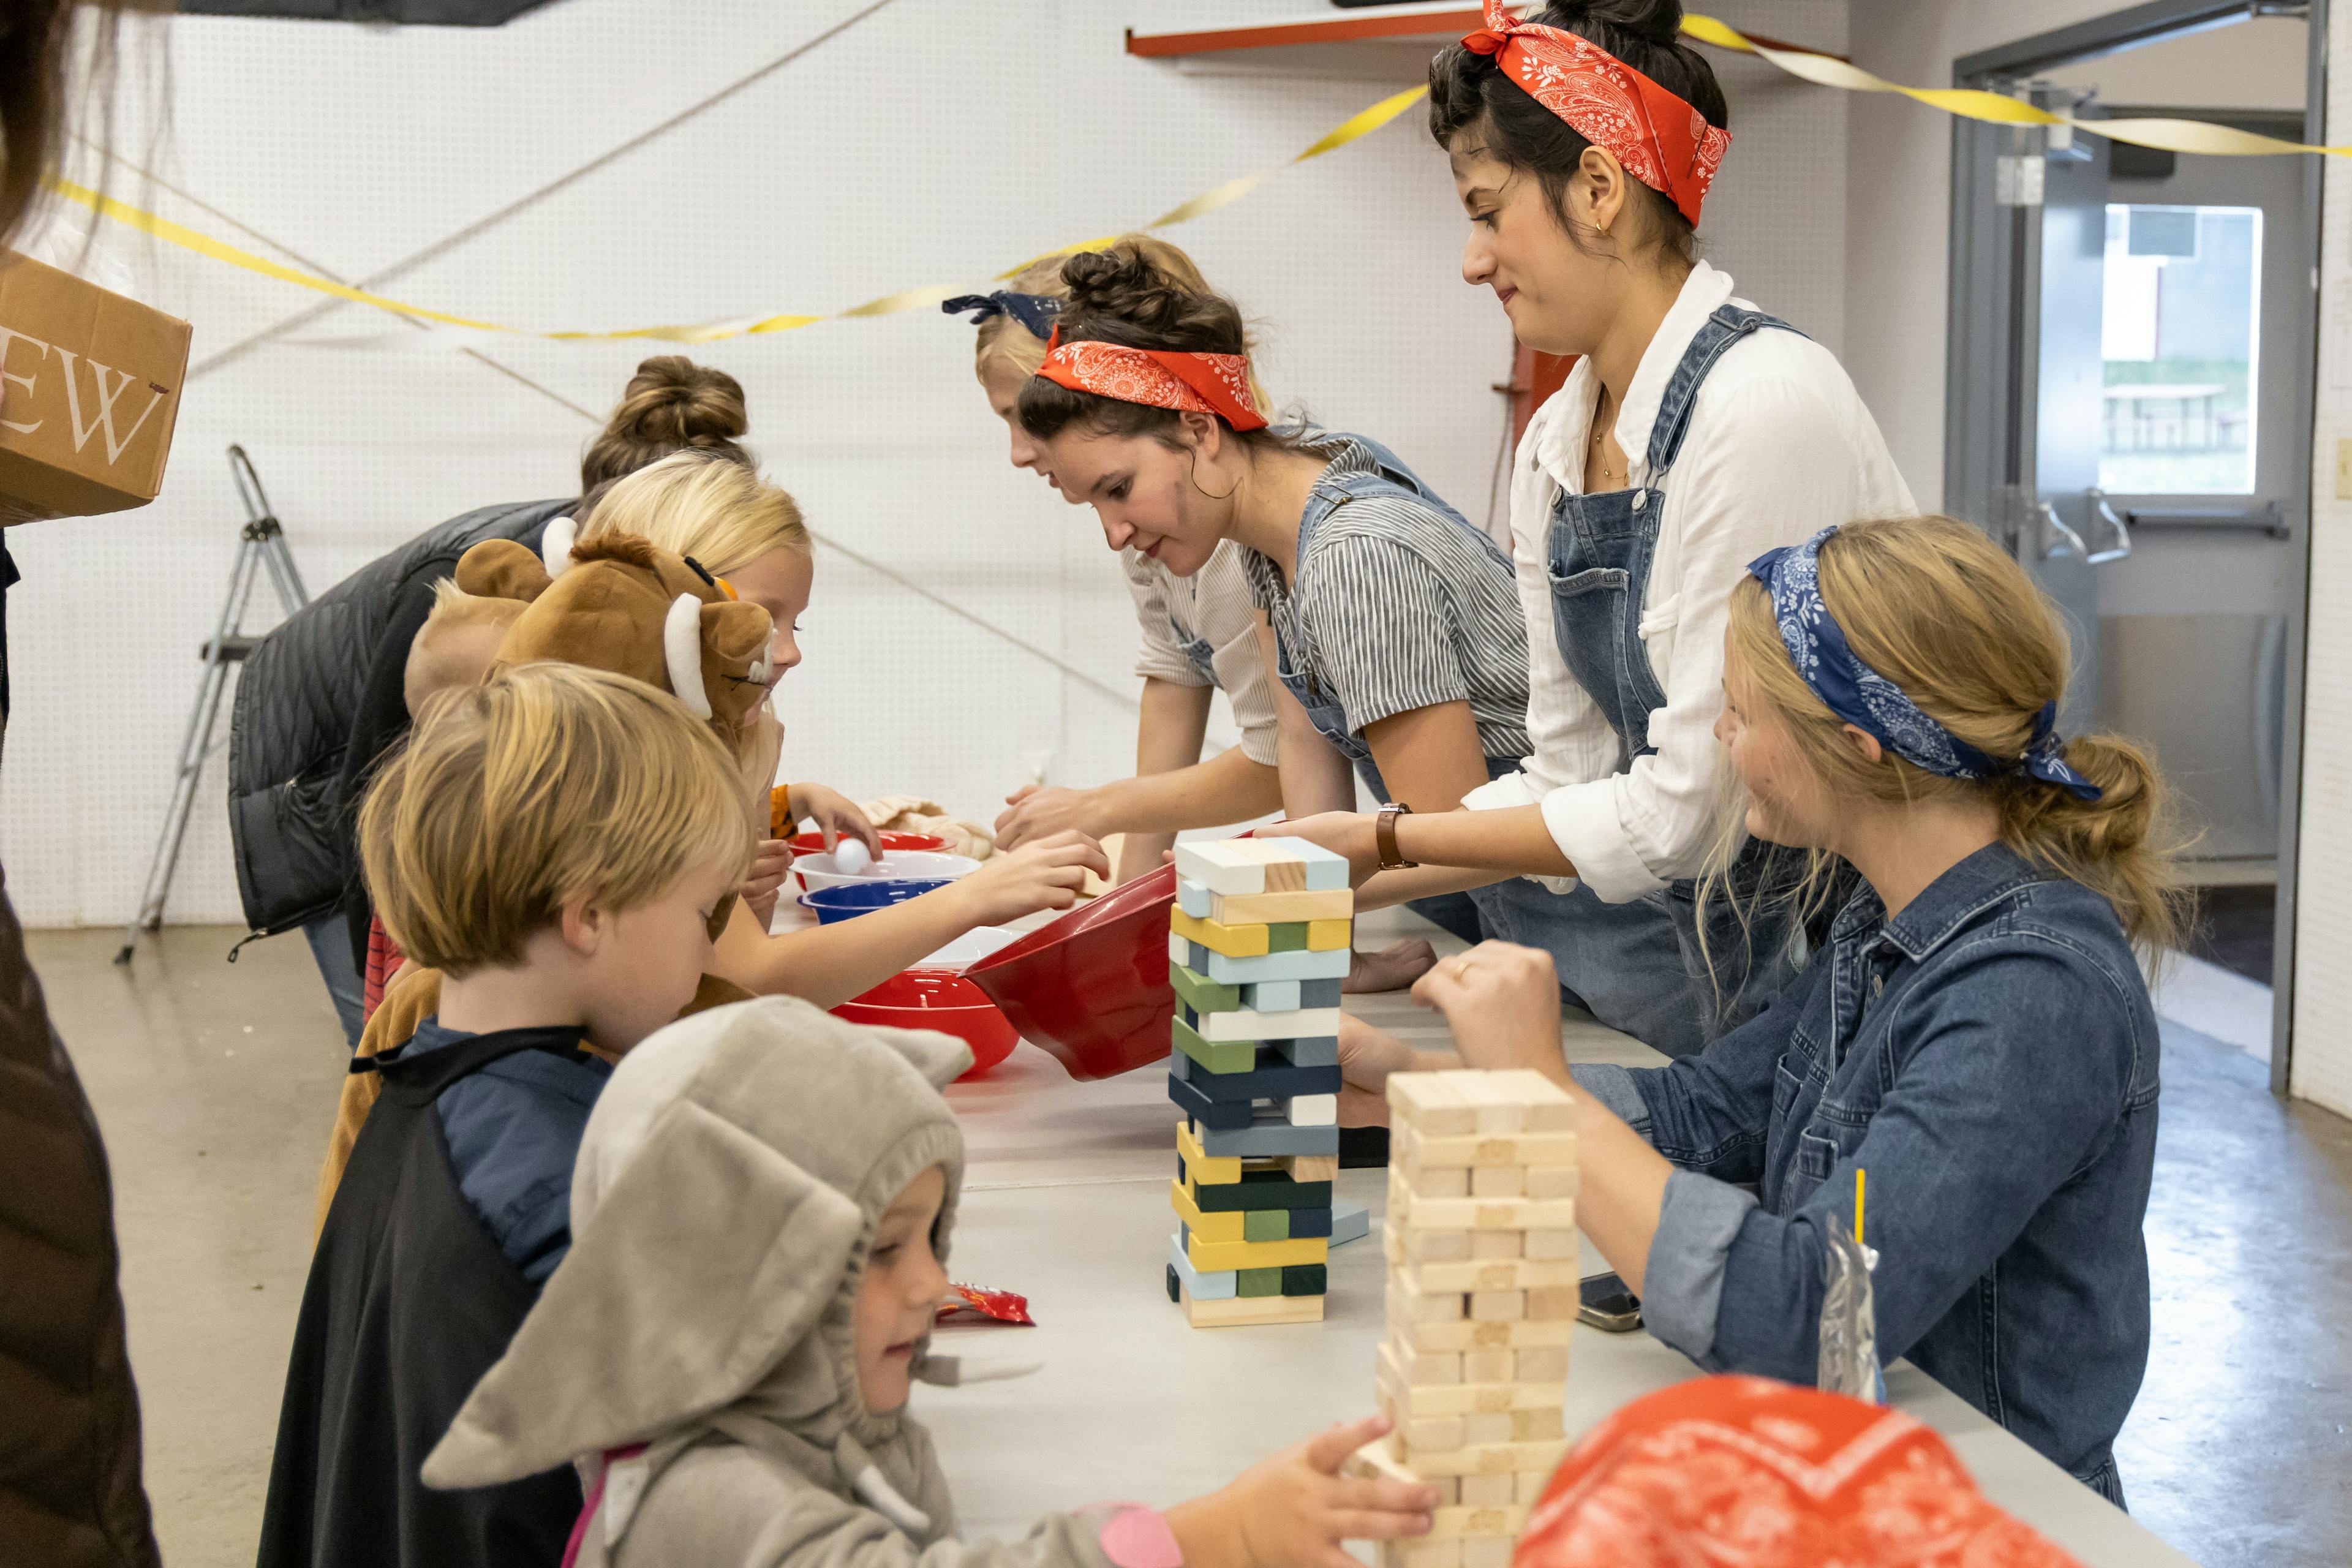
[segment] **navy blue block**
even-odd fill
[[[1250,1128],[1254,1120],[1252,1101],[1245,1100],[1227,1101],[1211,1100],[1187,1080],[1171,1076],[1169,1081],[1169,1098],[1202,1126],[1217,1131],[1234,1131]]]
[[[1288,1237],[1293,1239],[1318,1237],[1328,1237],[1332,1233],[1332,1208],[1326,1206],[1316,1208],[1294,1208],[1289,1210]]]
[[[1343,1082],[1339,1066],[1294,1066],[1274,1050],[1261,1049],[1257,1055],[1258,1068],[1249,1072],[1224,1074],[1193,1071],[1177,1074],[1206,1099],[1218,1101],[1288,1099],[1301,1096],[1339,1093]]]

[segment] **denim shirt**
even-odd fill
[[[1696,1055],[1653,1070],[1582,1065],[1572,1076],[1675,1164],[1647,1262],[1643,1312],[1653,1333],[1711,1371],[1762,1373],[1808,1384],[1815,1380],[1828,1215],[1853,1223],[1853,1168],[1868,1170],[1867,1241],[1880,1255],[1873,1280],[1880,1354],[1911,1362],[2077,1478],[2120,1503],[2111,1446],[2140,1386],[2149,1347],[2149,1283],[2142,1226],[2152,1177],[2158,1112],[2158,1034],[2142,975],[2112,908],[2102,896],[1992,845],[1946,871],[1893,920],[1865,884],[1837,915],[1830,943],[1765,1011]]]
[[[493,1062],[451,1085],[437,1098],[436,1108],[458,1188],[492,1238],[533,1286],[545,1282],[569,1249],[569,1186],[589,1112],[613,1068],[602,1059],[583,1054],[574,1059],[528,1050]],[[477,1037],[440,1026],[436,1016],[423,1019],[404,1053],[412,1058]]]

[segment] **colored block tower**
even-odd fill
[[[1436,1486],[1440,1502],[1430,1536],[1382,1544],[1381,1568],[1507,1568],[1528,1511],[1566,1451],[1562,1416],[1570,1340],[1579,1303],[1579,1246],[1575,1226],[1576,1152],[1570,1097],[1534,1070],[1396,1074],[1389,1079],[1391,1162],[1383,1247],[1389,1264],[1386,1337],[1377,1354],[1376,1401],[1394,1429],[1352,1457],[1349,1473],[1386,1475]]]
[[[1181,1222],[1171,1239],[1166,1289],[1194,1327],[1320,1321],[1334,1226],[1333,1184],[1338,1167],[1338,1036],[1341,985],[1351,963],[1353,899],[1346,859],[1300,838],[1179,844],[1176,850],[1178,908],[1171,913],[1171,982],[1177,1002],[1168,1093],[1186,1118],[1177,1125],[1178,1162],[1171,1199]]]

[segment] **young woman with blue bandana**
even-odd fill
[[[1911,1362],[2111,1500],[2124,1500],[2111,1446],[2141,1383],[2149,1346],[2149,1276],[2142,1233],[2157,1136],[2159,1039],[2140,963],[2171,944],[2184,914],[2164,826],[2164,784],[2147,756],[2119,738],[2058,735],[2069,654],[2056,615],[2016,563],[1967,523],[1921,518],[1854,523],[1759,557],[1730,599],[1720,735],[1747,797],[1746,831],[1811,856],[1803,900],[1840,891],[1828,942],[1769,1008],[1696,1055],[1652,1070],[1563,1063],[1549,962],[1540,952],[1495,942],[1439,963],[1414,994],[1447,1015],[1461,1060],[1475,1067],[1533,1067],[1570,1089],[1579,1106],[1579,1224],[1642,1301],[1649,1331],[1708,1369],[1813,1381],[1831,1221],[1855,1228],[1855,1171],[1864,1171],[1879,1352]],[[1452,1064],[1383,1037],[1349,1070],[1360,1088],[1380,1088],[1387,1072]]]
[[[1719,651],[1726,598],[1754,555],[1854,517],[1908,515],[1916,508],[1876,426],[1832,353],[1736,294],[1732,278],[1696,257],[1700,207],[1731,142],[1723,92],[1704,56],[1675,38],[1682,8],[1671,0],[1595,0],[1547,5],[1522,23],[1491,2],[1485,25],[1430,67],[1431,132],[1446,152],[1471,228],[1461,264],[1465,282],[1492,289],[1520,344],[1579,359],[1564,385],[1530,420],[1512,468],[1510,510],[1519,601],[1529,652],[1528,753],[1520,766],[1443,815],[1330,816],[1288,827],[1349,857],[1365,878],[1360,908],[1477,885],[1490,933],[1550,952],[1562,986],[1597,1016],[1673,1056],[1695,1050],[1785,980],[1784,925],[1750,931],[1720,918],[1699,936],[1695,884],[1720,822],[1725,764],[1711,731],[1720,706]],[[1752,889],[1773,872],[1759,851],[1740,865],[1742,886]],[[1655,914],[1650,924],[1609,916],[1628,907]]]

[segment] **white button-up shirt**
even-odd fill
[[[1619,770],[1623,746],[1601,710],[1567,668],[1558,647],[1546,561],[1555,498],[1580,492],[1601,384],[1591,359],[1582,360],[1529,424],[1515,458],[1509,506],[1518,591],[1528,631],[1530,755],[1522,768],[1465,797],[1474,810],[1539,805],[1556,844],[1601,900],[1620,903],[1704,870],[1736,793],[1712,728],[1722,707],[1723,643],[1729,594],[1751,560],[1775,546],[1798,544],[1833,522],[1916,513],[1914,498],[1848,376],[1831,352],[1793,331],[1759,329],[1724,352],[1699,388],[1680,452],[1663,479],[1651,474],[1646,456],[1663,395],[1689,344],[1714,310],[1734,300],[1729,275],[1699,262],[1638,363],[1612,430],[1629,462],[1628,487],[1656,485],[1664,499],[1638,632],[1667,702],[1648,717],[1652,752]],[[1541,879],[1557,890],[1573,885],[1565,879]]]

